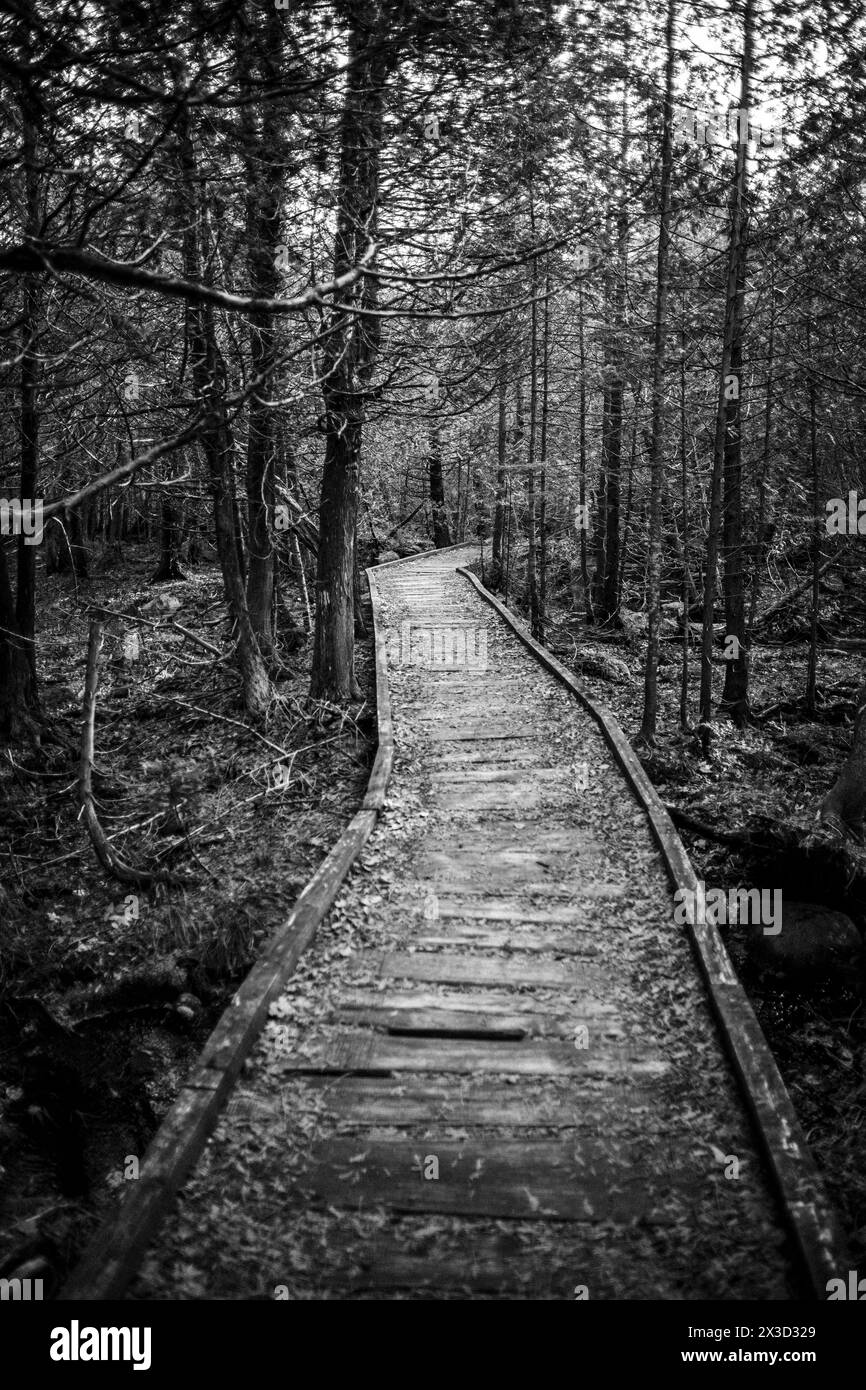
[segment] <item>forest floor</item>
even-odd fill
[[[866,626],[851,619],[851,595],[825,592],[822,609],[824,639],[818,653],[816,712],[807,711],[803,702],[808,658],[806,596],[782,615],[781,623],[753,646],[749,665],[752,711],[770,716],[741,729],[715,714],[708,756],[693,731],[679,728],[682,640],[663,640],[659,680],[658,744],[652,754],[636,749],[662,800],[717,831],[735,832],[773,822],[801,831],[804,838],[814,826],[821,797],[834,781],[850,747],[856,693],[863,683],[863,654],[834,647],[835,633],[848,639],[866,634]],[[850,1238],[855,1260],[866,1256],[866,1173],[862,1164],[866,1130],[866,979],[779,971],[754,958],[739,927],[720,928],[783,1075],[807,1137]],[[553,584],[545,643],[584,682],[590,694],[611,709],[633,742],[640,726],[643,703],[644,647],[643,614],[627,612],[625,630],[608,633],[586,626],[576,614],[573,589]],[[845,910],[862,935],[866,926],[866,906],[846,890],[847,884],[817,876],[802,856],[781,853],[761,865],[760,882],[749,854],[680,828],[699,880],[726,889],[742,886],[778,887],[787,898]],[[692,730],[697,721],[700,654],[695,640],[689,655],[689,707]],[[721,696],[725,668],[720,645],[714,664],[714,709]],[[519,600],[522,576],[518,573],[518,601],[511,595],[509,605],[526,618]],[[866,852],[853,848],[853,856],[866,868]]]
[[[257,733],[247,726],[236,691],[238,677],[169,624],[176,623],[223,651],[229,651],[220,574],[215,565],[186,567],[187,580],[154,585],[152,548],[132,546],[118,563],[77,588],[67,576],[41,580],[40,677],[42,700],[52,738],[36,750],[14,749],[0,762],[0,924],[0,1276],[22,1271],[46,1279],[46,1297],[57,1288],[116,1189],[134,1175],[147,1144],[228,998],[362,801],[375,748],[375,701],[371,641],[357,642],[357,679],[368,698],[347,713],[323,704],[307,707],[310,643],[284,657],[272,716]],[[101,607],[132,617],[106,619],[99,681],[94,788],[103,829],[128,861],[139,867],[168,867],[189,883],[132,890],[103,873],[77,814],[76,784],[89,621]]]

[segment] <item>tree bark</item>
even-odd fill
[[[169,497],[165,496],[162,502],[160,532],[160,554],[157,569],[151,577],[151,582],[155,583],[176,580],[182,580],[186,578],[180,568],[179,557],[183,529],[178,514]]]
[[[722,705],[740,726],[750,718],[748,683],[748,636],[745,620],[745,577],[743,536],[742,477],[742,434],[744,382],[742,366],[744,304],[746,284],[748,167],[747,143],[738,129],[735,190],[732,213],[731,256],[735,264],[733,301],[730,306],[731,336],[729,377],[737,392],[725,401],[724,465],[724,515],[723,538],[725,617],[725,636],[736,640],[736,654],[726,662]],[[754,34],[754,0],[746,0],[744,16],[744,44],[741,65],[741,108],[748,112],[751,106],[751,86]]]
[[[651,474],[649,518],[648,591],[648,631],[644,689],[644,702],[640,737],[650,747],[655,743],[657,719],[661,557],[661,502],[666,439],[665,389],[671,200],[671,180],[673,156],[673,96],[676,56],[674,45],[677,0],[668,0],[666,27],[666,68],[661,163],[661,196],[655,313],[650,470]]]
[[[0,536],[0,737],[12,741],[35,735],[39,708],[35,653],[35,612],[36,546],[26,544],[23,533],[16,538],[16,592],[13,598],[8,562],[12,547]],[[22,278],[21,347],[19,387],[20,473],[19,496],[24,503],[37,501],[39,458],[39,418],[38,414],[39,360],[36,344],[39,316],[39,277],[27,274]],[[34,87],[35,74],[22,75],[19,95],[23,173],[24,232],[27,237],[38,238],[40,231],[40,184],[38,166],[38,109]],[[22,58],[30,58],[32,16],[29,5],[22,6],[18,43]]]
[[[428,458],[429,486],[432,513],[433,535],[434,544],[438,547],[451,545],[451,537],[445,498],[442,462],[442,448],[440,430],[436,423],[431,421],[429,433]]]
[[[315,630],[310,696],[338,702],[361,697],[354,675],[354,579],[360,455],[364,414],[364,389],[372,374],[379,344],[378,320],[338,309],[332,311],[323,358],[325,454],[321,492]],[[385,82],[388,64],[384,48],[380,7],[359,2],[346,6],[349,28],[346,88],[340,131],[340,164],[334,268],[335,277],[346,273],[368,249],[376,231]],[[376,282],[364,274],[343,298],[361,309],[375,306]]]
[[[532,300],[531,311],[530,380],[527,492],[527,537],[528,541],[527,572],[528,597],[531,633],[536,640],[540,640],[537,565],[537,526],[536,503],[536,444],[538,421],[537,392],[538,340],[537,301],[538,283],[537,256],[532,258],[531,287]],[[535,233],[534,192],[530,182],[529,193],[530,223],[534,242]]]
[[[725,583],[726,636],[736,636],[740,651],[735,661],[726,662],[725,700],[735,720],[741,722],[748,717],[748,673],[742,585],[741,438],[740,397],[742,313],[745,267],[743,251],[747,181],[747,145],[738,135],[734,180],[732,192],[723,341],[714,444],[707,545],[701,659],[700,716],[705,725],[711,717],[713,625],[722,506],[722,477],[725,483],[725,523],[724,548],[727,565]],[[746,0],[744,23],[744,48],[741,66],[741,107],[749,109],[753,37],[753,0]],[[737,391],[734,397],[729,394],[733,385]]]
[[[810,634],[805,697],[807,710],[814,711],[816,707],[818,630],[820,607],[820,585],[821,545],[824,516],[819,495],[819,469],[817,431],[817,394],[815,378],[811,375],[808,386],[809,408],[809,443],[813,509],[811,554],[812,588],[810,619]],[[811,361],[811,346],[812,308],[811,303],[808,311],[806,345],[807,360]]]
[[[492,563],[497,572],[501,572],[503,561],[503,542],[505,527],[507,482],[506,459],[506,417],[507,383],[506,372],[504,362],[500,367],[498,378],[497,451],[497,463],[496,486],[492,546]]]
[[[239,555],[233,475],[234,444],[224,400],[225,368],[218,347],[212,302],[207,301],[187,305],[187,334],[193,382],[202,413],[201,444],[206,461],[213,500],[217,548],[228,607],[237,631],[237,659],[241,675],[245,709],[255,717],[264,717],[272,700],[273,690],[250,619]],[[177,127],[177,145],[185,208],[183,243],[184,274],[195,283],[203,282],[205,258],[203,249],[206,215],[189,120],[189,108],[183,103]]]
[[[264,652],[273,647],[273,622],[276,551],[274,541],[275,468],[276,433],[274,407],[270,404],[275,343],[273,316],[265,310],[249,315],[249,337],[251,372],[263,380],[249,402],[246,472],[248,535],[248,568],[246,591],[251,625]],[[240,107],[240,134],[246,174],[246,220],[247,264],[251,294],[259,298],[276,298],[280,292],[280,277],[277,263],[280,245],[280,217],[286,147],[285,129],[289,114],[286,101],[270,99],[263,102],[261,119],[257,126],[252,103]],[[254,73],[264,90],[277,86],[280,79],[283,44],[283,25],[273,5],[266,12],[265,29]],[[238,28],[239,70],[244,88],[251,89],[250,34]]]
[[[587,540],[588,524],[587,497],[586,405],[586,353],[583,290],[582,282],[578,287],[579,376],[579,491],[580,519],[580,569],[584,600],[585,615],[588,622],[594,623],[594,612],[588,568]]]

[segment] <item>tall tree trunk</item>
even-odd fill
[[[275,469],[276,436],[274,407],[270,404],[275,337],[272,315],[265,310],[249,315],[250,371],[262,379],[249,402],[246,476],[248,531],[248,569],[246,589],[251,625],[264,652],[273,646],[273,620],[276,550],[274,541]],[[262,299],[279,296],[280,217],[286,147],[285,127],[289,116],[286,101],[270,98],[262,103],[261,122],[257,124],[252,103],[240,106],[240,135],[246,175],[246,220],[247,264],[251,294]],[[264,91],[278,87],[281,78],[283,33],[281,18],[273,6],[266,10],[255,73]],[[253,35],[238,26],[239,67],[242,89],[252,90],[250,48]]]
[[[538,365],[538,315],[537,310],[538,280],[538,257],[533,255],[531,277],[530,379],[527,491],[527,581],[530,628],[533,637],[539,640],[539,621],[537,559],[536,464],[538,415],[537,369]],[[529,188],[529,213],[531,233],[534,244],[535,236],[534,190],[530,179]]]
[[[506,465],[506,415],[507,381],[504,362],[500,367],[498,378],[497,451],[497,463],[496,486],[492,546],[492,565],[501,572],[503,557],[503,541],[505,526],[507,476]]]
[[[583,289],[582,282],[578,287],[579,366],[579,466],[580,544],[580,569],[586,620],[594,623],[594,613],[588,568],[587,539],[588,530],[587,491],[586,410],[586,352]]]
[[[775,263],[771,262],[770,272],[770,313],[762,459],[758,491],[758,509],[757,534],[755,543],[748,623],[750,629],[754,626],[762,584],[763,569],[770,549],[769,533],[772,529],[767,518],[769,491],[771,449],[772,445],[774,369],[775,363]]]
[[[442,448],[440,431],[437,424],[431,420],[429,432],[428,459],[430,500],[431,502],[434,544],[438,547],[451,545],[451,537],[445,499],[442,460]]]
[[[364,413],[363,390],[372,373],[379,344],[378,320],[334,308],[324,351],[323,392],[325,411],[325,455],[321,492],[315,630],[310,696],[339,702],[362,695],[354,678],[354,622],[353,599],[360,454]],[[376,231],[385,80],[387,71],[380,7],[358,1],[348,6],[348,64],[340,133],[340,166],[334,266],[334,277],[347,273],[367,251]],[[362,309],[375,306],[375,281],[365,274],[342,297]]]
[[[180,569],[179,558],[183,527],[179,516],[169,496],[165,495],[162,500],[159,544],[160,548],[158,565],[150,581],[155,583],[176,580],[182,580],[186,577]]]
[[[212,304],[205,302],[187,307],[187,333],[193,382],[204,419],[200,436],[214,503],[216,542],[228,607],[237,630],[237,658],[241,674],[245,709],[256,718],[265,715],[271,701],[273,691],[249,615],[239,554],[233,476],[234,444],[224,401],[225,367],[219,352]],[[206,221],[205,194],[201,188],[189,119],[189,109],[183,102],[177,128],[178,152],[185,208],[183,243],[184,272],[188,280],[207,283],[205,268],[204,241]]]
[[[27,275],[23,277],[22,350],[20,384],[20,496],[22,503],[34,503],[37,499],[39,467],[39,426],[38,411],[39,361],[36,343],[40,303],[37,276]],[[23,86],[21,102],[22,124],[22,147],[26,201],[27,236],[37,239],[40,231],[40,201],[38,167],[37,111],[29,81]],[[36,680],[35,645],[35,619],[36,547],[25,543],[25,536],[20,534],[17,546],[17,575],[15,615],[17,631],[24,640],[34,684]]]
[[[809,404],[809,444],[813,510],[811,546],[812,592],[810,618],[810,637],[805,698],[807,710],[814,711],[816,707],[816,695],[818,631],[820,600],[821,543],[824,518],[824,513],[819,496],[819,465],[818,458],[816,384],[814,375],[810,375],[808,388]],[[807,360],[811,362],[812,350],[812,306],[810,303],[807,320],[806,351]]]
[[[26,544],[23,532],[16,539],[17,558],[16,593],[13,599],[8,568],[6,542],[0,537],[0,738],[14,740],[34,733],[39,708],[35,653],[35,608],[36,546]],[[38,411],[39,361],[37,346],[39,307],[38,277],[26,274],[22,279],[22,290],[19,427],[20,431],[20,497],[23,503],[37,502],[39,455]],[[34,87],[35,76],[22,70],[20,95],[25,237],[37,239],[40,233],[40,186],[38,164],[38,107]],[[20,54],[24,61],[31,57],[31,12],[29,4],[23,5],[19,32]]]
[[[592,602],[594,621],[600,623],[604,622],[604,607],[603,603],[605,564],[605,550],[607,535],[607,482],[608,440],[610,425],[610,382],[605,378],[602,391],[602,433],[598,475],[594,524],[594,548],[595,564],[592,580]],[[609,301],[606,308],[609,314]]]
[[[681,338],[680,383],[680,458],[683,540],[682,604],[683,608],[683,636],[680,693],[680,725],[683,730],[688,727],[690,630],[690,607],[692,600],[693,585],[691,579],[689,559],[689,498],[688,489],[686,395],[686,368],[685,295],[683,295],[683,326]]]
[[[700,715],[705,725],[711,718],[713,621],[716,592],[720,524],[722,477],[725,482],[725,523],[724,548],[727,565],[725,583],[726,637],[735,637],[740,645],[736,659],[726,663],[725,700],[737,722],[748,716],[748,673],[742,580],[741,443],[740,399],[742,336],[742,302],[745,279],[744,237],[747,182],[747,143],[738,131],[735,168],[731,202],[724,330],[714,445],[706,562],[701,660]],[[741,108],[749,112],[753,45],[753,0],[745,0],[743,55],[741,65]]]
[[[640,736],[647,745],[655,744],[657,722],[661,555],[661,501],[666,439],[665,399],[665,378],[667,343],[667,303],[669,271],[672,155],[673,149],[673,95],[676,57],[674,43],[676,0],[668,0],[666,24],[666,68],[661,160],[661,196],[655,315],[650,470],[649,543],[647,597],[649,618],[644,688],[644,703]]]
[[[545,274],[545,294],[542,339],[542,386],[539,458],[539,486],[540,496],[539,519],[538,641],[545,642],[547,601],[547,564],[548,560],[546,471],[548,440],[550,327],[550,273],[548,264]]]
[[[744,383],[742,368],[743,331],[748,227],[748,143],[742,137],[748,131],[738,130],[735,192],[732,219],[732,247],[736,260],[735,295],[733,304],[729,385],[725,407],[723,542],[724,567],[725,639],[735,638],[735,655],[726,661],[722,704],[737,724],[742,725],[750,717],[748,683],[748,637],[745,620],[745,580],[742,490],[742,434]],[[744,44],[741,65],[741,108],[747,113],[741,119],[747,122],[751,101],[751,79],[753,59],[754,0],[746,0],[744,16]]]
[[[637,449],[638,409],[639,394],[635,399],[635,405],[628,470],[626,508],[624,520],[622,543],[620,547],[620,556],[616,600],[617,609],[621,606],[624,580],[624,574],[631,529],[634,478]]]

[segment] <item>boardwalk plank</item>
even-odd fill
[[[313,1154],[310,1166],[299,1178],[297,1199],[356,1209],[382,1205],[394,1212],[464,1215],[501,1219],[591,1222],[642,1220],[651,1224],[668,1224],[680,1211],[679,1200],[669,1209],[670,1200],[696,1190],[698,1183],[691,1171],[679,1173],[669,1166],[656,1174],[645,1166],[639,1145],[625,1147],[619,1168],[612,1163],[609,1149],[588,1138],[565,1145],[549,1140],[488,1140],[456,1145],[439,1141],[425,1153],[411,1140],[376,1141],[359,1145],[358,1140],[333,1139]],[[439,1177],[424,1179],[424,1169],[433,1172],[432,1158]]]
[[[390,1130],[410,1128],[424,1132],[482,1127],[489,1129],[582,1130],[588,1133],[611,1132],[615,1120],[619,1131],[632,1139],[664,1133],[653,1091],[654,1079],[641,1077],[639,1087],[623,1082],[618,1086],[616,1116],[611,1114],[610,1097],[603,1078],[587,1078],[579,1098],[563,1090],[561,1082],[536,1079],[529,1095],[490,1076],[449,1078],[448,1085],[437,1084],[425,1076],[371,1077],[316,1075],[293,1075],[290,1089],[264,1094],[256,1090],[239,1090],[228,1106],[229,1122],[242,1120],[255,1128],[275,1120],[291,1127],[305,1095],[309,1109],[356,1131],[382,1126]]]
[[[379,975],[453,984],[504,985],[555,988],[563,990],[587,988],[602,983],[599,975],[589,964],[578,968],[566,965],[493,959],[489,957],[465,956],[443,953],[387,952],[381,960]],[[358,960],[366,966],[369,962],[365,956]]]
[[[318,1036],[298,1048],[293,1037],[288,1044],[289,1049],[280,1060],[283,1071],[382,1074],[388,1072],[410,1072],[554,1076],[593,1075],[616,1077],[663,1076],[668,1066],[652,1049],[641,1044],[619,1046],[601,1041],[582,1049],[565,1042],[537,1038],[516,1042],[502,1041],[488,1042],[446,1038],[391,1037],[369,1032],[345,1032]],[[275,1035],[275,1044],[279,1049],[279,1034]]]

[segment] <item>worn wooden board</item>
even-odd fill
[[[507,740],[513,742],[519,739],[539,743],[547,741],[545,731],[541,728],[524,727],[521,731],[517,731],[508,723],[495,724],[489,721],[469,723],[451,721],[440,721],[424,728],[424,737],[433,742],[461,742],[466,741],[477,742]]]
[[[523,743],[512,748],[506,740],[494,745],[489,745],[483,749],[470,747],[463,749],[437,751],[436,760],[438,766],[460,768],[472,766],[491,767],[513,764],[532,766],[534,751]]]
[[[476,898],[440,895],[436,898],[439,918],[469,921],[501,921],[519,924],[546,924],[552,926],[560,924],[576,924],[579,915],[574,907],[552,904],[541,908],[528,906],[516,900],[501,897],[493,898],[487,895],[480,901]],[[609,885],[605,897],[613,898],[621,895],[622,890]]]
[[[549,1262],[532,1260],[526,1248],[507,1238],[479,1241],[475,1238],[471,1250],[432,1258],[421,1253],[413,1253],[393,1240],[378,1239],[365,1247],[359,1245],[354,1263],[349,1258],[340,1266],[319,1267],[311,1283],[313,1290],[317,1286],[342,1288],[346,1297],[368,1293],[379,1295],[391,1290],[435,1291],[439,1295],[451,1292],[457,1296],[547,1299],[573,1299],[575,1280],[573,1267],[552,1269]],[[592,1267],[588,1257],[586,1267]]]
[[[377,989],[346,989],[341,992],[339,1005],[340,1011],[385,1006],[391,1010],[425,1008],[495,1015],[501,1014],[529,1020],[529,1031],[543,1031],[544,1020],[558,1016],[558,1010],[564,1007],[563,1018],[574,1018],[577,1023],[590,1019],[614,1018],[619,1016],[616,1006],[604,998],[596,998],[583,995],[575,1002],[566,1006],[542,1002],[531,996],[506,989],[462,990],[439,989],[435,991],[418,987],[402,990],[382,981],[382,987]],[[533,1019],[540,1020],[536,1029]]]
[[[591,822],[571,821],[565,829],[547,815],[527,815],[503,828],[499,820],[480,820],[476,825],[450,824],[446,835],[438,829],[425,839],[425,845],[432,851],[453,852],[457,850],[486,856],[490,853],[515,851],[525,853],[563,856],[563,862],[591,854],[596,857],[605,853],[608,846]]]
[[[526,872],[537,872],[539,867],[552,870],[560,875],[571,873],[579,875],[582,865],[591,860],[595,874],[604,867],[615,873],[615,866],[608,862],[608,856],[601,841],[586,831],[575,831],[567,848],[558,848],[544,843],[526,844],[522,832],[514,836],[518,843],[503,844],[504,835],[500,827],[499,834],[481,845],[473,842],[474,836],[455,834],[451,847],[438,848],[438,843],[427,839],[414,860],[418,870],[463,866],[473,874],[486,865],[492,865],[496,868],[513,867]]]
[[[619,1077],[661,1076],[668,1067],[656,1051],[642,1044],[618,1046],[603,1042],[593,1043],[585,1048],[550,1039],[528,1038],[521,1042],[456,1040],[447,1038],[392,1037],[368,1031],[322,1030],[301,1044],[286,1033],[286,1054],[280,1052],[281,1031],[277,1029],[273,1037],[273,1047],[282,1071],[337,1073],[382,1074],[392,1072],[566,1076],[581,1075]]]
[[[476,926],[466,926],[437,933],[429,928],[421,934],[412,937],[412,945],[418,949],[455,948],[466,947],[476,949],[484,947],[499,951],[539,953],[551,953],[557,956],[573,956],[588,957],[597,956],[600,952],[597,929],[584,926],[565,933],[538,926],[534,928],[499,930]]]
[[[564,991],[586,989],[601,993],[604,980],[597,968],[589,964],[578,966],[567,964],[492,959],[488,956],[459,955],[448,953],[414,953],[386,952],[381,958],[378,974],[382,977],[412,979],[453,984],[504,985],[560,989]],[[371,963],[368,956],[353,957],[365,970]]]
[[[491,1076],[450,1077],[447,1084],[437,1084],[423,1076],[377,1077],[294,1075],[290,1084],[275,1093],[237,1088],[226,1110],[228,1122],[242,1119],[254,1129],[263,1124],[293,1127],[299,1104],[298,1091],[309,1097],[307,1109],[355,1131],[375,1128],[411,1128],[428,1133],[429,1127],[562,1130],[581,1129],[589,1133],[603,1133],[635,1139],[665,1132],[668,1121],[653,1088],[659,1084],[652,1078],[642,1077],[637,1085],[621,1082],[612,1096],[604,1078],[582,1078],[580,1095],[557,1079],[536,1078],[528,1094]]]
[[[586,1028],[590,1041],[597,1039],[611,1042],[624,1041],[623,1029],[617,1029],[609,1016],[599,1015],[582,1003],[569,1013],[558,1013],[473,1010],[417,1006],[394,1007],[387,996],[380,1004],[371,1003],[353,1008],[338,1008],[334,1020],[351,1025],[369,1025],[394,1035],[411,1033],[433,1035],[519,1040],[525,1037],[552,1037],[573,1039],[579,1027]]]
[[[546,782],[567,782],[567,770],[561,767],[557,768],[534,767],[523,770],[517,770],[507,767],[481,767],[474,765],[461,770],[451,769],[444,771],[435,771],[428,774],[432,786],[462,787],[472,783],[484,784],[489,783],[511,784],[519,786],[524,786],[529,778]]]
[[[423,886],[430,886],[439,899],[447,896],[453,903],[462,898],[468,908],[482,900],[486,902],[494,891],[504,898],[507,893],[513,906],[519,908],[522,902],[546,913],[549,899],[551,912],[559,904],[571,903],[570,917],[562,920],[579,920],[581,914],[596,911],[607,903],[612,909],[625,890],[617,884],[608,883],[581,884],[539,864],[533,876],[518,866],[476,867],[445,862],[439,867],[418,867],[417,876]]]
[[[501,807],[522,808],[550,807],[558,808],[570,805],[574,795],[567,787],[538,786],[525,781],[517,784],[500,783],[486,784],[467,783],[460,786],[433,786],[429,794],[429,805],[446,810],[494,810]]]
[[[678,1172],[670,1163],[654,1173],[638,1145],[623,1145],[618,1165],[610,1147],[588,1137],[578,1137],[568,1144],[550,1140],[478,1140],[459,1145],[430,1138],[426,1148],[409,1139],[365,1143],[357,1138],[330,1141],[312,1153],[308,1167],[297,1179],[297,1201],[362,1209],[381,1207],[396,1213],[436,1213],[504,1219],[592,1222],[642,1220],[650,1224],[668,1224],[682,1213],[681,1201],[714,1200],[710,1166],[703,1186],[691,1169]],[[425,1180],[423,1168],[427,1159],[435,1159],[439,1176]]]

